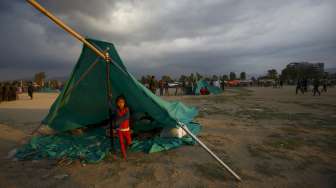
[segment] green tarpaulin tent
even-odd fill
[[[106,75],[107,63],[88,48],[84,46],[79,59],[71,75],[64,88],[52,106],[48,114],[42,122],[60,133],[56,135],[35,137],[27,144],[20,149],[16,155],[20,159],[27,158],[27,154],[34,152],[33,158],[40,158],[44,157],[53,158],[60,158],[66,156],[73,159],[80,158],[90,162],[96,162],[104,158],[110,147],[109,139],[105,136],[105,132],[101,128],[87,132],[79,136],[74,136],[66,132],[66,131],[84,127],[102,122],[108,119],[108,101]],[[195,135],[200,131],[200,125],[191,122],[198,112],[195,108],[188,107],[179,102],[168,102],[155,95],[135,79],[127,70],[116,50],[113,44],[101,41],[91,39],[87,39],[89,42],[102,51],[107,51],[113,62],[109,65],[110,75],[109,79],[112,92],[113,101],[119,95],[124,95],[131,110],[132,117],[150,116],[154,120],[150,123],[143,123],[139,121],[135,121],[132,125],[135,131],[146,131],[157,128],[172,128],[177,127],[177,121],[184,122]],[[147,140],[135,140],[131,150],[135,151],[156,152],[177,147],[183,144],[192,144],[193,140],[189,137],[185,137],[181,139],[175,138],[164,138],[157,137]]]
[[[195,91],[195,95],[200,95],[200,92],[201,88],[206,87],[208,90],[210,94],[219,94],[223,92],[223,90],[221,88],[214,86],[211,85],[206,81],[202,79],[203,80],[199,80],[197,83]]]

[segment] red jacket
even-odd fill
[[[116,127],[120,129],[129,129],[129,117],[130,117],[129,113],[129,109],[126,107],[122,110],[117,109],[119,110],[117,110],[116,123]]]

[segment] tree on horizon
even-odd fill
[[[245,72],[241,72],[240,75],[240,80],[246,80],[246,73]]]
[[[229,73],[230,80],[235,80],[236,79],[236,75],[235,72],[230,72],[230,75]]]
[[[37,82],[35,83],[42,87],[44,86],[44,83],[46,76],[45,72],[39,72],[35,74],[34,77],[34,82]]]
[[[276,69],[270,69],[269,71],[268,69],[267,77],[271,79],[277,79],[278,78],[278,74]]]

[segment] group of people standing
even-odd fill
[[[143,83],[151,92],[152,90],[152,93],[156,94],[157,89],[159,88],[159,95],[161,96],[165,96],[163,95],[169,96],[169,85],[167,81],[161,80],[157,81],[155,78],[155,76],[151,76],[151,77],[148,81],[147,83]]]
[[[314,97],[315,96],[318,94],[320,97],[321,93],[322,92],[327,92],[327,82],[328,81],[324,80],[322,82],[318,79],[314,79],[312,82],[313,88],[312,92]],[[298,92],[300,91],[302,95],[303,94],[306,92],[308,92],[309,81],[306,79],[299,79],[297,82],[296,90],[296,94],[300,93]],[[322,89],[320,92],[319,88],[322,83]]]
[[[158,84],[159,88],[159,95],[162,96],[166,95],[169,96],[169,86],[167,81],[159,80]],[[154,91],[153,93],[155,93]]]
[[[156,94],[158,89],[159,91],[158,95],[163,96],[168,96],[170,95],[169,88],[171,87],[174,90],[172,94],[176,96],[178,95],[182,95],[189,94],[193,93],[194,88],[196,85],[196,81],[195,83],[189,82],[172,83],[172,85],[170,86],[168,81],[162,80],[156,81],[154,76],[152,76],[148,83],[145,83],[145,85],[155,94]]]
[[[18,94],[22,93],[23,92],[23,88],[18,85],[17,83],[13,82],[14,83],[7,82],[1,83],[0,81],[0,102],[10,101],[14,101],[19,99]],[[31,99],[33,99],[33,96],[34,88],[32,84],[30,84],[27,88],[28,94]]]
[[[0,102],[5,101],[13,101],[18,99],[18,93],[20,93],[20,89],[22,89],[18,87],[14,84],[7,82],[5,83],[0,83]],[[22,93],[22,90],[21,91]]]
[[[157,90],[159,91],[158,95],[161,96],[168,96],[171,94],[176,95],[174,96],[181,95],[192,95],[194,94],[196,89],[197,83],[196,79],[194,80],[187,80],[179,82],[175,82],[170,85],[168,81],[162,79],[157,81],[156,79],[155,81],[155,76],[151,76],[148,80],[143,82],[143,83],[152,93],[157,94]],[[225,82],[221,80],[211,80],[209,83],[210,85],[218,87],[224,90]],[[208,88],[205,88],[201,89],[203,94],[205,94],[209,93]],[[169,92],[169,88],[170,88],[174,91]]]

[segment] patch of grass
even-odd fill
[[[268,155],[269,151],[264,147],[260,145],[255,145],[249,144],[247,147],[247,148],[249,152],[252,157],[257,157],[265,159],[270,159],[272,158]]]
[[[288,113],[278,112],[268,108],[262,107],[258,107],[254,108],[247,108],[233,112],[226,113],[236,117],[257,120],[263,120],[272,119],[285,120],[298,123],[304,127],[307,128],[336,128],[336,118],[334,117],[324,116],[322,117],[319,115],[314,114],[310,113]]]
[[[282,138],[282,135],[270,135],[267,140],[263,141],[263,143],[261,144],[249,145],[248,144],[247,149],[252,157],[258,158],[266,160],[272,160],[273,158],[282,159],[288,161],[292,160],[292,159],[291,155],[283,150],[293,150],[299,148],[301,145],[301,141],[297,141],[299,142],[297,144],[294,140],[290,140]]]
[[[336,118],[332,117],[324,116],[323,117],[316,115],[310,115],[312,116],[307,116],[307,117],[301,120],[294,120],[291,122],[295,122],[295,126],[304,128],[309,129],[325,129],[333,131],[331,130],[336,130]]]
[[[283,116],[289,120],[292,121],[297,121],[309,119],[309,117],[311,117],[314,115],[310,113],[283,113]]]
[[[316,156],[308,156],[304,155],[306,156],[302,157],[302,161],[301,162],[297,162],[295,169],[304,171],[305,170],[309,167],[315,164],[320,164],[322,159]]]
[[[227,109],[220,108],[216,106],[214,105],[216,104],[206,104],[208,105],[204,105],[200,108],[199,109],[199,113],[198,117],[207,117],[208,115],[217,114],[230,114],[230,111]]]
[[[273,148],[278,149],[294,150],[304,145],[305,144],[302,138],[298,136],[295,134],[272,134],[267,137],[268,139],[264,141],[264,144]]]
[[[272,160],[273,158],[282,159],[287,161],[291,160],[291,157],[286,153],[280,150],[269,146],[270,145],[264,144],[260,144],[258,145],[248,145],[247,148],[251,156],[257,158],[267,160]]]
[[[288,123],[285,127],[281,127],[280,130],[281,130],[285,133],[289,135],[296,136],[294,135],[302,134],[306,134],[310,133],[310,132],[306,130],[296,126],[292,124]]]
[[[201,164],[195,164],[194,166],[197,172],[200,173],[201,176],[211,180],[215,180],[222,181],[228,180],[228,177],[230,177],[223,169],[223,168],[215,163],[203,163]]]
[[[276,165],[266,161],[262,161],[264,162],[260,162],[255,165],[255,169],[257,172],[267,176],[270,177],[278,176],[279,177],[285,177],[281,174],[284,170],[280,165]]]
[[[314,122],[315,127],[324,128],[336,128],[336,118],[332,117],[324,117],[326,118],[319,117],[321,118],[316,118]]]
[[[327,168],[326,168],[322,170],[321,171],[322,174],[327,176],[329,180],[330,187],[336,187],[336,170],[329,167]]]
[[[278,102],[285,103],[296,104],[304,107],[313,109],[320,108],[318,109],[323,108],[323,109],[327,108],[332,109],[336,109],[336,105],[334,104],[330,104],[326,103],[322,104],[316,103],[307,102],[297,101],[280,101]]]
[[[233,97],[238,98],[244,97],[251,96],[252,96],[253,92],[254,91],[247,89],[249,88],[239,87],[235,89],[236,93],[237,93],[239,94]]]
[[[296,149],[301,146],[303,145],[301,141],[296,139],[290,138],[283,138],[282,140],[278,140],[269,142],[268,145],[274,148],[279,149],[285,149],[292,150]]]
[[[146,181],[156,181],[156,177],[155,177],[153,168],[151,167],[146,167],[148,168],[144,168],[140,170],[139,169],[135,169],[128,175],[138,180],[141,180],[138,182],[136,182],[136,184]]]
[[[336,139],[335,135],[324,135],[317,138],[311,138],[307,140],[308,143],[315,146],[319,147],[319,148],[324,151],[335,152],[336,154]]]
[[[273,110],[268,108],[257,106],[254,108],[244,108],[235,112],[235,116],[243,118],[253,119],[257,120],[258,119],[272,119],[274,114]]]

